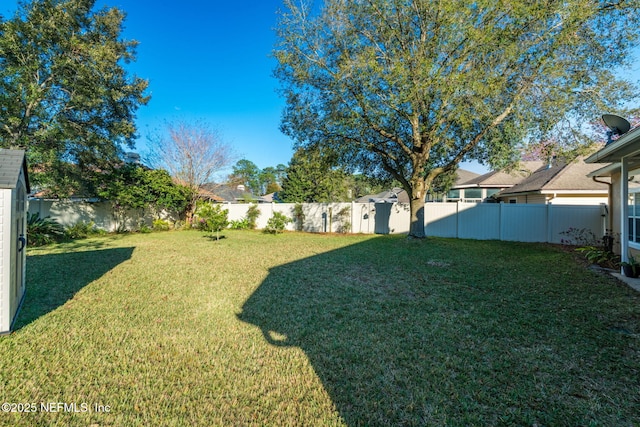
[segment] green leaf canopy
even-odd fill
[[[281,128],[301,146],[324,146],[339,154],[341,163],[373,175],[389,175],[400,182],[411,197],[411,236],[424,237],[423,209],[425,193],[439,175],[455,170],[461,161],[475,159],[495,167],[514,160],[516,147],[528,139],[541,138],[556,130],[559,122],[580,123],[606,111],[619,110],[637,93],[633,85],[616,77],[616,72],[627,64],[630,50],[638,40],[639,1],[604,1],[582,0],[545,1],[457,0],[438,2],[423,0],[326,0],[320,10],[307,3],[288,0],[277,29],[279,42],[274,52],[279,64],[274,74],[280,79],[286,104]]]
[[[117,161],[122,147],[133,147],[136,129],[134,123],[136,108],[147,103],[149,98],[144,95],[148,82],[126,73],[124,66],[135,58],[136,41],[125,41],[120,38],[124,16],[123,12],[115,8],[93,11],[95,0],[36,0],[22,3],[16,15],[8,20],[0,20],[0,145],[4,147],[23,147],[27,149],[35,183],[62,194],[83,191],[82,183],[86,176]]]

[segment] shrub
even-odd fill
[[[605,268],[615,269],[619,268],[620,262],[619,256],[605,249],[592,246],[586,246],[575,249],[579,252],[590,262]]]
[[[66,237],[72,240],[88,238],[91,235],[98,233],[94,222],[92,221],[87,222],[81,221],[73,225],[65,228],[65,233]]]
[[[252,230],[256,228],[257,224],[257,220],[261,213],[260,209],[258,208],[257,204],[251,204],[248,209],[247,212],[245,219],[247,223],[247,228]]]
[[[349,220],[351,216],[351,206],[344,206],[335,216],[336,220],[340,222],[339,223],[337,231],[340,233],[349,233],[351,230],[351,224]]]
[[[218,233],[229,225],[228,216],[228,211],[222,209],[221,205],[208,203],[204,203],[199,206],[196,212],[198,219],[197,226],[200,230],[208,232],[216,232],[216,238],[219,238]]]
[[[305,218],[304,205],[300,203],[298,203],[294,205],[293,212],[296,224],[296,230],[298,231],[302,231],[303,229],[304,222]]]
[[[157,219],[152,222],[152,229],[155,231],[166,231],[170,230],[171,226],[169,222],[165,220],[159,219]]]
[[[234,220],[230,221],[229,227],[232,229],[237,230],[243,230],[251,228],[247,218],[239,220]]]
[[[558,233],[567,237],[561,239],[561,244],[565,245],[576,246],[597,246],[599,242],[595,235],[591,230],[587,228],[583,228],[579,229],[574,227],[572,227],[560,233]]]
[[[282,233],[288,223],[293,222],[290,218],[283,214],[279,212],[274,212],[272,217],[268,219],[267,225],[264,231],[267,233],[274,234]]]
[[[27,241],[30,246],[40,246],[56,242],[62,240],[66,234],[63,226],[48,216],[41,219],[38,213],[34,213],[32,214],[27,214]]]

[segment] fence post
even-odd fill
[[[547,231],[547,243],[551,243],[553,235],[552,237],[553,232],[552,227],[553,220],[552,216],[553,204],[549,202],[547,205],[546,225]]]
[[[349,232],[354,233],[355,231],[355,201],[352,201],[351,204],[351,224]]]
[[[499,201],[498,206],[499,206],[498,211],[498,224],[499,228],[498,233],[499,233],[498,238],[499,242],[503,240],[503,226],[504,228],[503,220],[503,214],[502,216],[503,203]]]
[[[456,234],[456,239],[460,238],[459,233],[460,224],[459,226],[460,220],[460,201],[456,201],[456,231],[455,236]]]

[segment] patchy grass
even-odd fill
[[[0,339],[0,396],[20,410],[33,403],[36,413],[0,413],[0,425],[108,426],[267,425],[640,425],[640,296],[614,280],[579,268],[569,254],[545,245],[436,239],[412,242],[402,237],[340,236],[293,234],[270,236],[258,232],[225,231],[226,239],[214,241],[196,232],[178,232],[98,238],[30,250],[27,265],[28,293],[16,332]],[[66,403],[67,408],[49,404]]]

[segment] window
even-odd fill
[[[447,198],[452,199],[459,199],[460,197],[460,190],[450,190],[447,194]]]
[[[490,197],[500,192],[500,189],[487,189],[487,197]]]
[[[465,190],[465,199],[482,199],[482,189],[478,188],[469,188]]]
[[[640,243],[640,193],[629,193],[628,220],[628,238],[630,242]]]

